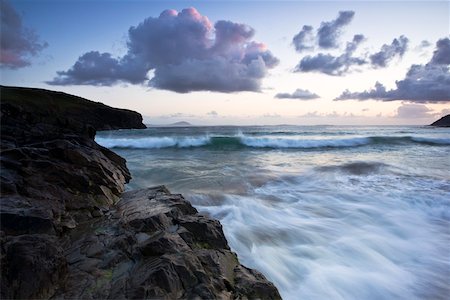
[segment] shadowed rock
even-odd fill
[[[450,127],[450,114],[449,114],[432,123],[430,126],[443,127]]]
[[[131,298],[163,298],[167,299],[182,298],[192,299],[197,298],[254,298],[275,299],[280,297],[275,287],[259,273],[241,266],[235,254],[230,251],[219,222],[202,216],[180,195],[171,195],[164,186],[124,193],[120,202],[103,217],[89,221],[71,231],[69,236],[71,247],[65,252],[68,259],[68,276],[64,286],[60,288],[54,297],[58,299],[75,298],[103,298],[108,299]],[[89,278],[80,282],[80,278]],[[192,224],[199,224],[198,228]]]
[[[171,195],[165,186],[124,193],[125,185],[131,178],[124,159],[113,152],[95,143],[94,138],[96,129],[125,128],[143,128],[141,115],[133,112],[115,109],[62,93],[32,89],[1,87],[1,174],[0,227],[1,251],[1,282],[0,299],[104,299],[147,298],[170,299],[179,298],[280,299],[277,289],[259,273],[241,266],[235,254],[230,251],[219,222],[198,214],[196,209],[180,195]]]

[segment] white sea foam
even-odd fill
[[[444,299],[450,291],[446,281],[450,275],[450,263],[447,250],[449,234],[445,224],[437,227],[431,220],[436,217],[436,209],[445,214],[450,202],[436,191],[432,182],[428,182],[425,191],[416,194],[413,189],[395,190],[397,186],[405,187],[405,183],[393,176],[385,175],[364,176],[364,181],[355,181],[355,176],[342,176],[333,183],[334,173],[325,179],[322,173],[287,181],[278,180],[258,188],[250,196],[229,195],[218,205],[205,201],[204,197],[192,199],[198,208],[221,220],[227,238],[233,250],[237,252],[243,264],[261,271],[276,284],[285,299]],[[425,194],[431,195],[431,205],[422,201]],[[323,191],[333,188],[333,184],[340,187],[331,194]]]
[[[370,138],[364,137],[349,138],[337,139],[306,139],[302,138],[280,137],[253,137],[242,135],[241,134],[240,138],[243,144],[253,147],[284,148],[310,148],[333,147],[348,147],[366,145],[371,142]]]
[[[210,142],[210,138],[207,136],[201,136],[199,137],[156,137],[134,138],[109,138],[97,137],[96,142],[101,145],[108,148],[124,148],[147,149],[177,147],[181,148],[194,147],[205,145]]]
[[[180,136],[173,136],[129,138],[119,138],[97,137],[96,141],[103,146],[111,148],[125,148],[146,149],[176,147],[179,148],[198,147],[217,143],[216,146],[237,145],[260,148],[272,148],[276,149],[283,148],[305,149],[322,148],[336,148],[355,147],[373,144],[393,144],[416,143],[444,145],[450,145],[450,139],[446,138],[432,138],[408,136],[407,137],[397,136],[383,137],[385,136],[372,136],[347,138],[343,137],[325,138],[308,139],[303,136],[281,136],[277,135],[267,136],[252,136],[239,133],[235,135],[228,135],[224,136],[220,135]]]
[[[450,138],[438,138],[420,137],[412,137],[411,139],[416,142],[423,143],[437,144],[446,145],[450,145]]]
[[[182,193],[202,212],[208,213],[222,222],[224,231],[231,247],[238,255],[243,264],[258,270],[275,283],[284,299],[448,299],[450,271],[449,243],[450,239],[450,186],[448,149],[450,130],[418,127],[284,127],[230,127],[167,129],[149,129],[141,132],[129,131],[109,133],[99,132],[97,141],[124,148],[115,150],[126,159],[134,178],[129,185],[133,188],[143,188],[153,185],[166,184],[172,192]],[[133,151],[136,146],[146,148],[167,147],[168,151]],[[139,139],[136,143],[120,138],[147,135],[155,139]],[[199,147],[194,151],[170,151],[171,147]],[[273,149],[295,149],[286,152]]]

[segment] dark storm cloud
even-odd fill
[[[330,75],[341,76],[348,72],[352,66],[366,64],[366,60],[362,58],[354,57],[352,56],[354,52],[362,41],[364,40],[364,36],[360,34],[354,36],[352,41],[347,43],[344,53],[339,56],[334,56],[330,54],[326,54],[320,53],[314,56],[309,55],[302,58],[302,59],[295,69],[296,72],[319,72],[324,73]]]
[[[320,98],[320,96],[307,90],[299,89],[295,89],[297,90],[292,93],[279,93],[275,95],[275,98],[282,99],[293,99],[306,100],[310,100]]]
[[[113,58],[110,53],[100,53],[96,51],[91,51],[80,56],[75,64],[67,71],[63,71],[57,72],[58,76],[53,81],[48,83],[55,85],[76,85],[82,83],[82,84],[100,86],[110,86],[117,82],[120,78],[125,81],[132,83],[139,83],[146,79],[147,70],[143,65],[135,64],[126,57],[122,59]]]
[[[402,35],[397,39],[396,37],[389,46],[387,43],[382,46],[380,51],[370,56],[371,64],[375,67],[386,67],[391,60],[397,56],[401,58],[403,56],[407,49],[409,41],[406,37]]]
[[[47,43],[39,41],[39,38],[33,30],[24,26],[20,16],[7,0],[0,0],[0,27],[1,31],[0,38],[0,61],[1,67],[15,69],[27,66],[31,64],[29,60],[31,56],[35,56],[43,49],[47,47]]]
[[[429,103],[450,102],[450,67],[449,48],[450,40],[447,38],[439,40],[436,44],[436,49],[430,62],[424,65],[412,65],[403,80],[396,81],[396,89],[387,90],[381,83],[377,82],[374,89],[362,92],[351,92],[347,90],[334,100],[343,100],[352,99],[365,100],[372,99],[384,101],[405,100],[412,102],[425,103]]]
[[[343,27],[349,24],[352,20],[354,16],[354,11],[340,11],[338,16],[336,19],[329,22],[322,22],[317,32],[318,42],[319,47],[326,49],[338,47],[338,38],[340,37]]]
[[[126,55],[120,58],[114,58],[108,53],[101,53],[94,51],[83,54],[73,66],[67,71],[58,72],[56,78],[48,83],[58,85],[111,85],[121,82],[136,84],[147,84],[153,87],[183,93],[202,90],[223,92],[260,91],[261,81],[266,75],[268,70],[278,64],[278,59],[268,50],[264,44],[252,41],[255,31],[250,26],[226,21],[219,21],[213,26],[207,17],[203,16],[192,7],[178,12],[174,10],[166,10],[157,18],[150,17],[138,25],[129,29],[128,51]],[[148,78],[147,73],[153,69],[154,73],[153,78]]]
[[[310,50],[314,49],[315,37],[313,31],[313,27],[308,25],[304,25],[302,29],[298,34],[293,37],[292,43],[294,46],[297,52],[301,52],[306,50]]]

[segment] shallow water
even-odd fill
[[[164,184],[174,193],[182,193],[202,212],[219,219],[232,249],[237,253],[242,263],[259,270],[275,283],[284,299],[449,299],[450,293],[450,129],[421,127],[288,126],[151,128],[143,130],[124,130],[98,133],[96,141],[112,149],[127,159],[133,178],[128,188],[132,189]]]

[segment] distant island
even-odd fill
[[[173,127],[178,127],[193,126],[191,123],[184,121],[179,121],[181,122],[177,122],[167,125]]]
[[[450,127],[450,114],[449,114],[430,124],[430,126],[443,127]]]
[[[185,127],[194,126],[194,125],[188,122],[184,121],[179,121],[181,122],[177,122],[169,124],[147,124],[147,126],[152,127]]]

